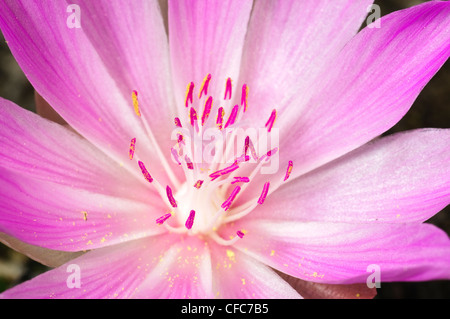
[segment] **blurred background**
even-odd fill
[[[402,120],[385,134],[386,135],[401,131],[425,127],[450,128],[450,61],[447,62],[422,92],[410,110]],[[0,96],[11,101],[31,111],[35,111],[34,98],[34,91],[12,56],[0,33]],[[0,292],[19,283],[32,278],[49,269],[0,243]],[[450,281],[432,281],[430,282],[396,283],[386,283],[382,282],[376,298],[382,299],[399,298],[450,298]],[[374,3],[380,6],[382,15],[425,2],[418,0],[381,0]],[[444,230],[450,237],[450,207],[448,207],[428,221]]]

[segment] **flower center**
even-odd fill
[[[261,174],[263,169],[268,167],[273,158],[278,155],[278,141],[273,141],[273,128],[278,113],[274,109],[269,116],[264,128],[254,128],[243,124],[248,105],[249,88],[245,83],[242,87],[241,94],[236,98],[233,94],[232,80],[228,78],[225,84],[225,92],[218,108],[213,97],[207,94],[211,79],[210,74],[205,77],[195,98],[194,93],[195,84],[192,82],[187,85],[184,104],[186,112],[175,118],[173,135],[174,144],[170,149],[170,157],[184,172],[186,182],[181,185],[168,185],[164,187],[153,178],[142,161],[137,162],[146,181],[152,184],[170,210],[155,221],[160,225],[166,227],[168,231],[193,235],[209,236],[221,245],[229,245],[244,237],[245,230],[236,229],[236,235],[231,239],[223,239],[216,233],[220,226],[244,217],[259,205],[263,204],[267,196],[288,179],[294,165],[290,160],[285,173],[271,186],[269,181],[262,183],[254,182],[257,175]],[[132,91],[133,106],[137,116],[141,116],[138,100],[138,92]],[[253,198],[243,195],[248,187],[258,187],[259,196]],[[133,160],[136,149],[136,137],[130,141],[129,158]],[[164,156],[160,156],[163,165],[169,176],[174,176]],[[161,155],[162,151],[157,147],[157,152]]]

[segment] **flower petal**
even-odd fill
[[[228,248],[214,244],[211,244],[214,287],[214,291],[216,298],[234,299],[292,299],[301,297],[287,282],[282,279],[270,268],[254,259],[249,257],[232,247]]]
[[[49,121],[21,108],[6,100],[0,99],[0,142],[2,146],[0,150],[0,166],[14,172],[24,175],[28,178],[46,181],[107,195],[122,197],[147,201],[149,190],[147,185],[143,185],[127,171],[109,158],[86,140],[62,126]]]
[[[154,259],[158,262],[133,296],[134,298],[169,299],[180,299],[191,298],[195,299],[204,298],[212,298],[212,284],[211,261],[210,251],[208,245],[202,240],[196,237],[190,236],[185,236],[169,235],[165,237],[176,238],[176,242],[159,255],[154,255]]]
[[[422,129],[397,134],[378,139],[361,147],[356,150],[285,185],[268,197],[264,204],[251,213],[247,218],[299,221],[322,221],[364,223],[389,222],[389,223],[424,222],[450,203],[450,129]]]
[[[362,224],[301,222],[277,222],[262,220],[235,223],[233,229],[247,229],[246,237],[235,244],[238,249],[266,264],[282,272],[304,280],[318,282],[343,284],[364,283],[374,270],[378,270],[381,274],[380,278],[381,282],[399,281],[424,281],[436,279],[450,279],[450,240],[444,232],[433,225],[425,224]]]
[[[0,168],[0,173],[2,177],[0,181],[0,231],[27,243],[56,250],[71,251],[81,251],[118,243],[140,237],[158,234],[166,230],[157,226],[155,220],[165,208],[157,205],[163,205],[162,201],[150,202],[146,203],[138,202],[122,198],[92,193],[67,186],[30,179],[24,176]]]
[[[278,111],[286,106],[289,99],[306,95],[308,87],[315,81],[318,74],[325,69],[327,64],[358,31],[373,0],[355,1],[351,0],[332,2],[324,0],[309,0],[303,1],[291,0],[265,1],[256,1],[253,8],[246,39],[240,80],[249,86],[249,107],[245,119],[251,118],[252,123],[263,123],[269,116],[271,111],[276,107]],[[300,115],[299,111],[296,116]]]
[[[169,85],[170,81],[168,72],[162,72],[168,68],[168,47],[162,20],[157,2],[135,2],[130,6],[119,1],[110,1],[82,2],[79,6],[81,28],[70,28],[77,10],[65,2],[56,2],[45,4],[39,1],[3,1],[0,5],[0,26],[14,56],[36,90],[73,128],[114,159],[138,173],[140,168],[128,159],[128,149],[131,138],[137,138],[139,145],[147,145],[138,149],[139,157],[144,161],[160,166],[156,143],[161,141],[154,131],[156,142],[149,137],[146,121],[152,122],[156,128],[161,128],[161,134],[170,142],[170,128],[167,124],[172,115],[170,115]],[[131,94],[133,90],[140,90],[139,97],[144,121],[134,113]],[[166,170],[156,169],[154,173],[163,183],[167,181]],[[148,105],[155,105],[158,111],[151,109]],[[148,34],[146,27],[153,31]]]
[[[169,1],[169,34],[172,69],[177,105],[179,105],[180,115],[187,114],[184,104],[186,86],[193,81],[196,85],[196,89],[200,87],[203,80],[210,73],[212,77],[208,94],[216,99],[223,99],[225,92],[225,86],[227,78],[236,79],[238,78],[243,46],[252,4],[252,0],[240,0],[224,1],[216,0],[206,2],[202,1],[182,0],[182,1]]]
[[[296,165],[291,177],[299,176],[356,148],[389,129],[404,116],[422,89],[450,56],[450,2],[431,1],[414,7],[396,12],[381,18],[381,28],[365,28],[351,40],[337,56],[332,64],[315,84],[307,90],[310,94],[299,97],[285,108],[286,112],[280,112],[278,126],[293,127],[297,129],[281,131],[280,162],[285,163],[292,159]],[[299,119],[299,109],[303,110]]]
[[[55,269],[49,271],[2,293],[0,298],[13,299],[38,299],[51,298],[64,299],[73,298],[77,299],[82,298],[94,299],[105,298],[130,298],[142,284],[160,259],[154,257],[161,254],[173,243],[166,237],[159,236],[154,238],[147,238],[122,244],[91,251]],[[76,286],[76,275],[79,275],[79,287]]]

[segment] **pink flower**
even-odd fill
[[[450,56],[450,2],[433,1],[383,17],[380,28],[358,30],[372,1],[210,1],[169,1],[167,30],[157,1],[134,1],[132,6],[121,1],[79,1],[79,28],[68,23],[72,13],[63,2],[52,2],[7,0],[0,3],[0,26],[14,56],[34,87],[77,133],[20,108],[5,100],[0,100],[0,172],[0,229],[6,242],[45,263],[60,266],[1,294],[6,298],[96,298],[119,297],[152,298],[295,298],[302,297],[278,273],[316,283],[365,285],[371,264],[380,268],[381,281],[412,281],[450,278],[450,242],[445,232],[424,222],[447,205],[450,199],[450,130],[423,129],[373,140],[400,120],[426,84]],[[232,127],[244,148],[227,162],[217,147],[211,162],[196,160],[188,139],[207,131],[221,134]],[[238,135],[237,128],[263,128],[269,136],[279,136],[279,144],[262,150],[254,138]],[[68,283],[70,265],[76,265],[80,271],[80,287],[71,287]],[[263,174],[262,169],[276,162],[280,163],[275,173]]]

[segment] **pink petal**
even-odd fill
[[[145,126],[146,121],[153,125],[156,141],[170,141],[170,128],[167,124],[172,119],[170,95],[168,65],[168,46],[162,19],[156,2],[147,2],[135,1],[132,6],[119,1],[106,1],[84,2],[79,6],[80,14],[81,28],[69,28],[67,23],[73,13],[65,2],[43,4],[39,1],[5,1],[0,4],[0,26],[13,54],[24,72],[39,94],[75,129],[96,146],[125,166],[138,172],[138,168],[128,158],[128,149],[131,138],[137,137],[139,156],[143,161],[150,161],[156,165],[160,166],[155,144],[151,140]],[[134,113],[131,95],[132,90],[139,90],[139,97],[143,116],[139,117]],[[165,169],[155,170],[155,174],[162,182],[167,178]],[[151,109],[148,105],[157,106]],[[160,134],[156,136],[156,128]]]
[[[186,114],[184,103],[186,87],[189,83],[194,82],[196,95],[204,79],[208,74],[212,76],[208,95],[212,95],[216,100],[224,98],[226,79],[230,77],[236,80],[239,74],[242,51],[250,13],[253,1],[245,0],[220,1],[216,0],[206,2],[202,1],[182,0],[169,2],[169,31],[170,49],[176,99],[180,109],[180,114]],[[233,87],[233,92],[237,92],[237,88]]]
[[[158,257],[174,242],[166,236],[158,236],[158,237],[142,239],[91,251],[78,258],[68,262],[60,267],[47,272],[2,293],[0,298],[17,299],[25,298],[30,299],[56,298],[61,299],[73,298],[77,299],[82,298],[92,299],[105,298],[131,298],[136,293],[147,277],[155,268],[159,261]],[[78,272],[80,276],[80,287],[73,286],[76,282],[75,276]]]
[[[212,284],[211,261],[210,250],[206,242],[196,237],[190,236],[171,236],[169,235],[165,237],[173,238],[177,241],[161,253],[153,256],[157,263],[143,282],[140,287],[133,296],[134,298],[169,299],[187,299],[212,298]]]
[[[213,273],[214,283],[213,291],[216,298],[235,299],[285,299],[302,298],[295,290],[275,273],[272,269],[254,259],[249,257],[232,247],[219,246],[211,243]]]
[[[285,185],[268,197],[264,204],[249,215],[247,218],[300,221],[321,221],[367,223],[387,222],[391,223],[420,222],[427,220],[450,203],[450,129],[422,129],[393,135],[376,140],[357,149],[336,160]]]
[[[106,156],[98,149],[92,145],[86,140],[64,127],[44,119],[31,112],[25,110],[6,100],[0,99],[0,141],[2,145],[0,149],[0,166],[30,178],[59,184],[107,195],[124,197],[132,199],[147,200],[149,192],[154,193],[148,186],[141,182],[141,178],[137,179],[130,173]]]
[[[148,203],[139,202],[117,197],[88,192],[67,186],[31,179],[25,176],[10,172],[0,168],[0,193],[0,231],[5,233],[29,244],[57,250],[70,251],[79,251],[101,247],[126,241],[137,238],[158,234],[165,231],[154,222],[164,209],[162,201],[151,202],[151,196]]]
[[[353,38],[336,57],[321,78],[305,91],[312,93],[300,96],[286,107],[286,112],[280,112],[278,126],[296,128],[281,132],[280,162],[285,163],[293,159],[295,167],[291,177],[298,176],[338,157],[360,146],[387,130],[402,118],[427,82],[431,79],[450,55],[450,2],[432,1],[388,15],[381,19],[381,28],[366,28]],[[299,110],[304,110],[298,118]]]
[[[427,224],[359,224],[341,223],[295,222],[276,222],[261,220],[236,223],[232,228],[243,229],[247,231],[246,237],[235,244],[239,250],[280,271],[303,280],[327,283],[349,284],[354,283],[364,283],[377,267],[381,274],[380,278],[381,282],[400,281],[424,281],[436,279],[450,279],[450,241],[447,235],[435,226]]]
[[[278,1],[256,1],[253,9],[246,39],[240,80],[249,86],[249,107],[245,119],[251,116],[252,122],[261,123],[268,117],[273,108],[281,109],[287,105],[286,101],[292,98],[305,96],[307,88],[315,81],[318,74],[325,69],[327,64],[357,32],[361,25],[372,0],[356,1],[340,1],[332,2],[324,0],[308,0],[304,1],[290,0],[280,0]],[[300,110],[296,109],[297,117]]]

